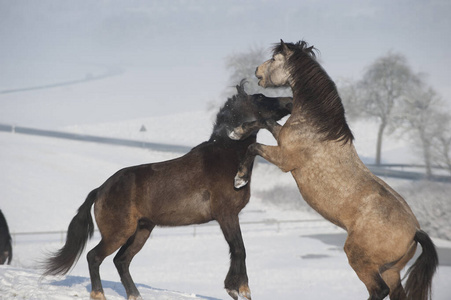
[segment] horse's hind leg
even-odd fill
[[[147,220],[140,220],[138,226],[136,233],[131,237],[129,239],[125,245],[121,247],[114,259],[114,263],[117,269],[120,276],[122,282],[124,286],[129,300],[141,299],[140,294],[133,281],[129,271],[129,266],[134,256],[141,250],[148,238],[155,225],[151,223]]]
[[[92,289],[90,297],[97,300],[105,300],[104,292],[102,286],[100,277],[99,268],[101,264],[105,258],[113,253],[123,245],[124,245],[129,237],[134,234],[132,230],[130,234],[125,230],[121,230],[123,231],[113,232],[108,237],[104,236],[102,238],[98,245],[88,252],[87,257],[91,281]]]
[[[381,300],[385,298],[389,293],[390,289],[381,276],[379,271],[380,267],[372,261],[370,257],[368,257],[363,249],[356,245],[349,242],[349,236],[344,248],[348,258],[349,263],[356,273],[361,281],[364,283],[370,295],[369,300]]]
[[[405,255],[399,260],[384,267],[384,271],[381,271],[382,279],[387,283],[390,288],[390,300],[406,300],[407,296],[405,291],[401,283],[400,272],[414,255],[416,250],[416,243],[412,243]]]
[[[389,286],[390,290],[390,300],[406,300],[407,298],[406,294],[403,287],[402,286],[401,281],[400,274],[398,269],[388,269],[382,273],[382,277],[385,283]]]
[[[236,300],[239,299],[251,299],[251,294],[248,285],[248,280],[245,261],[246,256],[244,244],[242,238],[238,217],[239,216],[231,216],[224,219],[218,220],[219,223],[230,249],[230,257],[231,259],[229,271],[224,282],[225,288],[231,297]]]
[[[388,295],[390,290],[388,285],[384,281],[379,273],[377,265],[369,264],[364,266],[360,263],[356,264],[350,262],[350,266],[351,265],[361,281],[364,283],[370,295],[369,300],[382,300]]]
[[[106,257],[114,252],[117,248],[113,250],[109,250],[106,244],[103,239],[102,239],[98,245],[88,252],[87,257],[92,287],[90,297],[91,299],[102,300],[106,300],[101,282],[99,270],[101,264]]]

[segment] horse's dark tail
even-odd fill
[[[97,189],[90,192],[85,201],[79,208],[77,213],[69,224],[66,241],[65,245],[44,262],[44,270],[45,268],[44,276],[49,275],[63,275],[69,272],[73,265],[77,262],[87,243],[88,239],[92,237],[94,230],[94,226],[91,214],[91,208],[97,197]]]
[[[415,233],[414,240],[422,245],[422,252],[413,265],[408,270],[405,276],[407,279],[405,286],[405,290],[407,295],[407,299],[420,300],[428,300],[431,296],[432,278],[438,265],[438,256],[434,244],[428,235],[424,231],[420,230]]]

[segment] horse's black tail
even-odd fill
[[[44,276],[49,275],[63,275],[69,272],[72,266],[77,262],[87,243],[88,239],[92,237],[94,230],[94,226],[91,214],[91,208],[97,197],[97,189],[90,192],[85,201],[79,208],[77,213],[69,224],[66,241],[65,245],[44,262],[44,270],[45,268]]]
[[[420,230],[415,233],[414,240],[422,245],[422,252],[413,265],[408,270],[406,274],[407,280],[405,286],[405,290],[407,295],[407,299],[420,300],[427,300],[431,298],[432,278],[438,265],[438,256],[434,244],[428,235],[424,231]]]

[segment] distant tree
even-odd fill
[[[229,80],[229,85],[234,86],[239,83],[242,79],[246,79],[249,82],[246,88],[249,93],[255,93],[259,88],[256,80],[253,80],[256,67],[264,61],[266,57],[264,49],[259,47],[254,47],[249,50],[250,51],[237,53],[230,55],[226,58],[226,68],[230,71]]]
[[[436,129],[431,148],[433,162],[440,166],[446,168],[451,175],[451,115],[447,112],[441,112],[436,114],[435,119]]]
[[[347,120],[351,121],[351,122],[359,119],[363,117],[363,110],[359,100],[360,100],[359,93],[356,82],[355,82],[350,79],[346,79],[342,78],[337,80],[336,82],[340,97],[344,106]]]
[[[437,143],[442,130],[441,124],[437,123],[438,118],[442,118],[440,110],[442,107],[442,101],[435,91],[431,87],[427,87],[422,83],[411,86],[410,90],[406,92],[402,102],[402,110],[397,116],[404,125],[404,127],[411,137],[413,141],[417,142],[419,146],[420,152],[423,158],[426,169],[426,174],[429,178],[432,174],[433,155],[432,151],[433,143]]]
[[[367,69],[363,77],[357,84],[358,95],[360,100],[360,106],[365,115],[371,118],[379,120],[379,126],[377,135],[376,154],[375,164],[380,164],[381,160],[381,153],[383,137],[387,128],[391,132],[395,131],[396,127],[396,120],[400,120],[396,116],[399,103],[409,90],[418,83],[418,77],[411,70],[407,63],[406,58],[402,55],[389,52],[387,55],[379,58],[372,64]]]

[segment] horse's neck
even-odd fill
[[[300,93],[296,93],[298,94],[293,94],[293,105],[291,115],[300,115],[303,113],[302,108],[302,104],[304,100],[304,98],[302,94]]]

